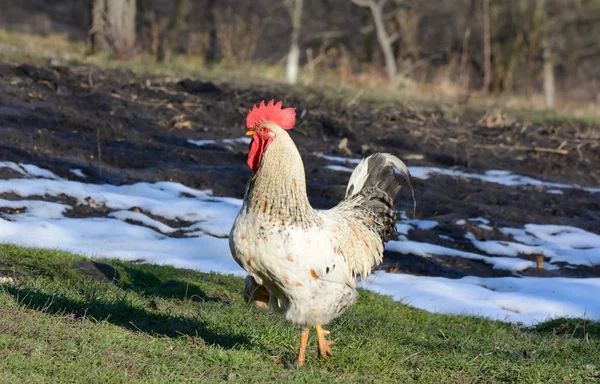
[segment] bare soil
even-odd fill
[[[247,86],[137,75],[129,72],[107,71],[85,66],[44,66],[0,64],[0,160],[30,163],[46,168],[65,178],[85,181],[69,171],[79,167],[88,177],[85,182],[120,184],[146,181],[171,180],[197,189],[212,189],[216,196],[242,197],[250,172],[245,161],[247,146],[239,143],[225,145],[218,140],[243,137],[245,112],[255,103],[273,98],[297,109],[298,123],[291,133],[305,161],[310,201],[318,208],[330,208],[342,198],[349,174],[323,168],[330,163],[315,153],[338,155],[339,140],[348,139],[348,149],[355,158],[380,150],[402,157],[410,165],[424,165],[478,172],[493,169],[509,170],[543,180],[593,187],[600,187],[600,127],[575,121],[548,121],[543,124],[513,122],[485,124],[475,112],[451,118],[441,109],[419,110],[404,105],[380,109],[369,103],[347,104],[313,95],[305,96],[282,85]],[[433,175],[427,180],[416,180],[418,206],[417,218],[437,220],[441,225],[431,230],[412,230],[408,238],[475,252],[465,234],[468,230],[480,239],[501,239],[500,227],[521,227],[527,223],[571,225],[600,234],[600,193],[593,194],[576,188],[563,190],[563,194],[552,194],[536,187],[509,187],[477,180]],[[384,267],[395,271],[452,277],[469,275],[500,276],[510,273],[496,270],[482,262],[449,257],[426,258],[387,253]],[[523,274],[600,276],[598,268],[585,267],[552,271],[527,271]],[[466,226],[456,226],[456,220],[484,216],[494,229],[487,232],[469,221]],[[79,205],[70,215],[106,215],[107,211]],[[403,192],[397,208],[412,213],[410,194]],[[562,148],[567,154],[523,150],[523,148]],[[218,143],[200,147],[189,143],[188,139],[199,140],[213,139]],[[0,178],[20,177],[14,172],[0,168]],[[452,241],[439,238],[440,234],[451,237]]]

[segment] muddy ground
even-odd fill
[[[339,155],[339,142],[346,137],[349,143],[342,154],[360,157],[376,151],[390,152],[404,159],[410,165],[427,165],[473,172],[502,169],[544,180],[588,187],[600,187],[600,127],[573,121],[561,121],[533,124],[500,119],[493,115],[480,121],[481,114],[450,116],[440,109],[420,110],[408,106],[379,109],[368,103],[356,103],[352,105],[312,95],[305,96],[280,85],[254,87],[137,75],[127,72],[110,72],[84,66],[20,66],[0,63],[0,160],[30,163],[46,168],[65,178],[84,181],[69,171],[79,167],[88,177],[85,182],[120,184],[141,181],[172,180],[197,189],[212,189],[215,195],[241,197],[250,172],[245,163],[247,145],[240,143],[224,144],[218,140],[243,137],[245,112],[255,103],[273,98],[296,108],[299,119],[291,134],[302,154],[306,167],[310,201],[318,208],[332,207],[342,196],[350,174],[323,168],[331,163],[315,154]],[[464,233],[471,230],[479,239],[503,238],[497,227],[521,227],[527,223],[571,225],[600,234],[600,193],[593,194],[579,189],[565,189],[562,194],[552,194],[536,187],[508,187],[476,180],[434,175],[427,180],[416,180],[418,206],[417,218],[437,220],[441,225],[432,230],[412,230],[408,238],[471,251],[475,251]],[[470,274],[482,276],[500,276],[509,274],[478,261],[447,257],[427,258],[386,253],[386,268],[404,272],[454,277]],[[584,268],[550,271],[525,271],[524,274],[587,276],[600,275],[599,268]],[[457,227],[456,220],[483,216],[490,221],[494,231],[481,230],[475,223]],[[410,194],[405,191],[399,202],[399,209],[411,212]],[[216,143],[200,147],[189,143],[188,139],[199,140],[214,139]],[[73,215],[105,215],[88,207]],[[3,168],[0,178],[21,177]],[[561,153],[544,152],[540,149],[560,149]],[[453,241],[441,239],[439,233],[449,236]]]

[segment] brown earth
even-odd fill
[[[314,153],[337,155],[340,139],[349,138],[346,152],[357,158],[378,151],[389,152],[405,159],[409,166],[420,165],[457,169],[475,173],[493,169],[509,170],[543,180],[592,187],[600,187],[600,127],[575,121],[550,121],[540,124],[483,119],[475,114],[451,117],[441,109],[419,110],[406,106],[377,109],[374,104],[362,103],[351,105],[310,94],[303,95],[282,85],[245,86],[137,75],[129,72],[110,72],[84,66],[45,66],[0,64],[0,160],[35,164],[68,179],[83,180],[69,171],[79,167],[88,177],[87,182],[119,184],[146,181],[171,180],[197,189],[212,189],[216,196],[242,197],[250,172],[245,161],[247,146],[239,143],[225,144],[218,140],[243,137],[245,112],[255,103],[273,98],[297,109],[298,123],[291,133],[305,161],[310,199],[316,208],[332,207],[343,195],[349,174],[323,168],[331,163]],[[563,190],[563,194],[551,194],[538,187],[509,187],[477,180],[437,175],[425,180],[416,180],[418,208],[416,218],[437,220],[441,225],[431,230],[412,230],[408,238],[475,252],[464,231],[470,231],[480,239],[501,239],[500,227],[521,227],[527,223],[571,225],[600,234],[600,193],[590,193],[576,188]],[[470,274],[485,276],[507,275],[482,262],[449,257],[426,258],[387,253],[385,267],[396,271],[454,277]],[[466,226],[456,226],[456,220],[484,216],[495,230],[486,232],[469,221]],[[574,276],[598,276],[598,268],[562,269],[551,273]],[[91,206],[78,206],[70,215],[106,215],[105,210],[96,212]],[[399,202],[399,209],[412,212],[411,196],[404,191]],[[566,150],[567,154],[523,150],[523,146]],[[218,141],[201,147],[188,143],[189,139]],[[15,172],[0,168],[0,178],[19,177]],[[441,239],[440,234],[451,237],[452,241]],[[526,270],[525,274],[543,273]]]

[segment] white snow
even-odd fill
[[[0,168],[8,168],[19,173],[24,176],[28,175],[26,171],[17,164],[12,162],[0,162]]]
[[[55,180],[63,180],[52,172],[48,170],[40,168],[34,165],[20,163],[19,165],[31,176],[35,177],[44,178]]]
[[[233,139],[224,139],[223,138],[222,143],[229,144],[242,144],[249,145],[251,142],[251,138],[249,137],[243,136],[245,137],[241,137]]]
[[[348,163],[355,164],[357,165],[363,159],[350,158],[335,156],[325,155],[321,154],[317,154],[317,156],[333,162]]]
[[[487,224],[491,223],[487,219],[480,217],[476,217],[478,218],[469,218],[468,221],[474,222],[478,222],[484,224],[484,225]]]
[[[215,140],[196,140],[188,139],[187,142],[194,145],[202,147],[202,146],[213,145],[225,144],[225,148],[233,144],[242,144],[249,145],[251,141],[251,137],[240,137],[238,138],[229,139]]]
[[[55,249],[62,249],[96,257],[115,257],[127,260],[137,260],[207,271],[246,275],[230,256],[227,236],[242,203],[238,199],[211,196],[211,191],[200,191],[172,182],[140,183],[119,186],[85,183],[62,179],[51,172],[31,165],[0,162],[0,167],[11,168],[26,178],[0,181],[0,193],[13,192],[22,200],[0,200],[0,207],[13,209],[12,213],[0,213],[0,242]],[[468,233],[467,238],[488,255],[409,240],[388,242],[386,249],[406,254],[410,253],[426,257],[462,257],[482,261],[496,268],[512,271],[516,277],[492,278],[467,277],[455,280],[444,278],[377,272],[362,283],[366,288],[391,296],[412,306],[435,312],[472,314],[529,325],[558,316],[585,317],[600,321],[600,279],[548,278],[518,277],[518,272],[533,265],[532,261],[519,258],[520,254],[542,253],[548,258],[547,269],[558,268],[554,263],[600,265],[600,236],[574,227],[550,225],[529,224],[522,228],[500,228],[501,233],[512,237],[512,241],[479,241]],[[403,238],[413,229],[436,230],[438,223],[432,220],[403,220],[396,225]],[[107,217],[71,218],[68,214],[77,207],[66,203],[74,201],[77,205],[85,205],[107,211]],[[38,196],[54,197],[65,203],[43,201]],[[176,231],[184,236],[171,237]]]
[[[496,269],[503,269],[517,272],[535,266],[533,262],[528,260],[524,260],[516,257],[492,257],[453,249],[437,245],[409,240],[403,241],[391,241],[385,244],[385,250],[396,252],[403,254],[411,254],[424,257],[445,256],[453,256],[476,260],[480,260],[491,265]]]
[[[68,171],[72,172],[71,173],[81,178],[87,178],[87,175],[80,169],[72,169]]]
[[[600,188],[580,188],[573,185],[559,183],[547,182],[526,176],[516,174],[510,171],[504,170],[489,170],[482,174],[461,171],[453,169],[447,169],[435,167],[419,166],[411,166],[409,170],[413,178],[426,179],[437,174],[458,178],[477,179],[485,182],[498,184],[506,186],[533,186],[542,188],[547,192],[554,194],[558,192],[563,193],[559,190],[570,189],[580,189],[592,193],[600,193]],[[348,164],[358,164],[361,159],[316,154],[320,157],[332,162]],[[352,172],[352,168],[346,167],[336,169],[340,171]]]
[[[432,312],[476,315],[498,320],[523,323],[525,325],[531,325],[557,317],[575,317],[600,320],[600,301],[597,296],[600,291],[600,278],[577,279],[567,278],[544,278],[524,277],[482,278],[470,276],[458,280],[439,277],[429,277],[377,272],[366,279],[363,287],[383,294],[392,296],[394,300],[401,301],[409,305]]]
[[[473,244],[479,249],[489,254],[516,256],[520,254],[527,254],[531,255],[540,254],[550,259],[549,263],[567,263],[571,265],[585,265],[589,266],[600,265],[600,236],[577,228],[568,226],[548,225],[527,224],[524,229],[514,228],[502,228],[501,232],[512,236],[515,242],[501,241],[479,241],[472,239]]]
[[[217,144],[215,140],[194,140],[190,139],[186,141],[189,143],[198,146],[204,146],[213,144]]]
[[[350,173],[354,170],[352,169],[344,166],[336,165],[329,165],[324,167],[327,169],[329,169],[334,171],[345,172],[350,172]]]

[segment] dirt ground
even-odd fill
[[[480,172],[492,169],[508,170],[543,180],[592,187],[600,187],[600,127],[573,121],[549,121],[543,124],[532,124],[501,119],[492,114],[481,120],[481,115],[450,116],[442,110],[417,110],[407,106],[379,109],[368,103],[348,104],[311,95],[304,96],[281,85],[244,87],[232,84],[140,76],[126,72],[108,72],[84,66],[37,66],[0,64],[0,160],[30,163],[49,169],[62,177],[84,181],[69,171],[75,168],[82,169],[88,177],[85,182],[120,184],[142,181],[172,180],[197,189],[212,189],[215,195],[241,197],[250,172],[245,161],[247,145],[240,143],[224,144],[218,140],[243,137],[245,112],[255,103],[273,98],[297,109],[298,123],[291,133],[304,158],[311,202],[318,208],[332,207],[342,196],[350,174],[323,168],[331,163],[315,154],[339,155],[339,141],[346,137],[349,143],[343,154],[359,157],[378,151],[390,152],[405,160],[409,166],[421,165]],[[565,189],[562,194],[552,194],[536,187],[508,187],[473,179],[433,176],[425,180],[416,180],[418,208],[416,218],[437,220],[441,225],[431,230],[412,230],[408,238],[470,251],[474,250],[464,231],[471,231],[479,239],[501,239],[500,227],[521,227],[527,223],[571,225],[600,234],[600,193],[593,194],[579,189]],[[385,267],[396,271],[453,277],[471,274],[482,276],[501,276],[507,274],[478,261],[447,257],[427,258],[387,253]],[[598,267],[551,271],[525,271],[524,274],[558,274],[574,276],[599,276]],[[486,232],[468,221],[466,226],[456,226],[456,220],[484,216],[494,229]],[[399,202],[399,209],[412,212],[410,194],[404,191]],[[189,139],[218,141],[201,147],[189,143]],[[90,208],[72,215],[106,215]],[[0,178],[21,177],[3,168]],[[564,153],[543,152],[544,149],[558,149]],[[440,239],[439,233],[453,240]]]

